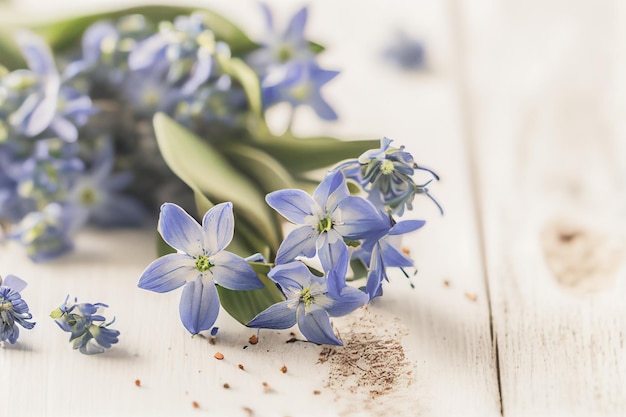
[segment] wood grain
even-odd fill
[[[621,2],[504,1],[458,2],[463,29],[468,106],[480,188],[480,201],[495,338],[497,345],[504,416],[620,416],[626,414],[626,351],[623,343],[626,320],[623,289],[626,231],[625,217],[623,112],[624,108],[624,10]]]

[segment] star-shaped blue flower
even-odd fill
[[[260,313],[247,324],[248,327],[273,329],[288,329],[297,323],[300,330],[307,340],[319,344],[343,345],[334,333],[329,317],[336,317],[345,315],[368,302],[368,297],[364,292],[349,286],[345,286],[337,291],[326,283],[344,281],[348,263],[348,254],[346,250],[337,259],[336,268],[328,272],[327,277],[319,277],[311,273],[306,265],[298,261],[276,266],[269,272],[268,277],[278,284],[287,300],[273,305]]]
[[[276,257],[276,265],[293,261],[297,256],[314,257],[317,252],[324,270],[333,270],[335,261],[346,248],[344,239],[356,240],[379,234],[381,230],[385,230],[388,220],[368,201],[361,197],[350,195],[342,172],[335,172],[328,175],[315,190],[312,196],[301,190],[295,189],[278,190],[267,195],[266,200],[268,204],[288,220],[300,226],[289,234],[279,247]]]
[[[331,121],[338,119],[337,114],[321,95],[321,88],[337,76],[339,72],[320,68],[314,60],[290,62],[278,67],[273,67],[263,78],[261,83],[263,104],[266,108],[281,102],[287,102],[293,107],[304,105],[311,107],[321,119]]]
[[[234,290],[242,290],[259,289],[264,287],[251,266],[242,258],[225,250],[233,238],[234,228],[234,219],[231,202],[217,204],[205,214],[201,226],[192,217],[176,204],[168,203],[162,204],[158,230],[164,240],[172,247],[178,250],[178,253],[165,255],[151,263],[141,275],[138,287],[160,293],[171,291],[184,285],[179,312],[183,324],[188,331],[195,335],[202,331],[211,329],[218,316],[220,303],[215,284]]]

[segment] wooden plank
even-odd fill
[[[381,1],[360,1],[357,9],[351,3],[326,0],[311,5],[310,36],[329,46],[323,61],[328,68],[342,68],[342,75],[325,89],[328,100],[336,105],[342,119],[339,124],[321,123],[304,110],[294,126],[302,134],[326,133],[346,137],[392,137],[416,155],[417,161],[437,170],[443,179],[432,191],[447,209],[443,218],[426,199],[418,201],[414,217],[428,219],[427,227],[404,241],[407,249],[416,257],[420,273],[413,278],[414,291],[401,273],[395,272],[383,296],[366,309],[333,322],[348,346],[333,351],[304,342],[286,343],[292,336],[288,331],[262,331],[257,346],[247,342],[254,332],[241,326],[222,312],[217,323],[220,330],[213,346],[206,338],[190,338],[178,320],[178,293],[159,295],[136,289],[136,281],[144,267],[153,259],[152,232],[85,232],[79,236],[77,252],[65,259],[37,266],[25,261],[18,247],[9,244],[0,251],[1,274],[16,273],[31,283],[24,293],[39,324],[32,332],[25,332],[19,344],[0,351],[0,388],[10,400],[2,409],[9,415],[194,415],[200,412],[211,415],[257,416],[369,415],[496,416],[500,409],[494,350],[490,334],[489,311],[457,84],[454,75],[456,49],[449,29],[450,17],[446,4],[427,1],[404,2],[396,9]],[[85,301],[109,303],[122,333],[119,345],[100,357],[85,357],[71,350],[66,337],[46,315],[69,293]],[[405,73],[381,64],[379,52],[399,26],[427,41],[430,70],[420,73]],[[207,3],[257,33],[261,28],[255,2],[211,2]],[[283,22],[296,8],[290,1],[271,1]],[[226,356],[221,362],[212,357],[217,350]]]
[[[623,114],[624,106],[624,7],[622,2],[496,1],[460,1],[458,12],[463,28],[468,105],[480,187],[480,200],[495,337],[497,344],[504,416],[617,416],[626,414],[626,350],[623,343],[626,321],[624,297],[625,219]]]

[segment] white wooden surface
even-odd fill
[[[300,133],[328,133],[344,137],[391,137],[407,145],[419,161],[438,170],[443,180],[432,189],[447,211],[442,218],[425,199],[413,216],[428,219],[428,225],[405,241],[420,266],[413,291],[400,273],[385,288],[385,296],[354,315],[334,321],[347,346],[320,362],[321,347],[301,342],[287,343],[290,331],[261,331],[258,345],[249,345],[248,337],[256,333],[239,325],[223,311],[218,320],[219,332],[214,345],[202,338],[190,338],[177,318],[179,292],[158,295],[135,288],[140,272],[153,259],[152,232],[81,233],[73,255],[45,265],[31,265],[15,245],[0,247],[0,274],[15,273],[31,284],[23,293],[38,323],[32,332],[24,332],[19,344],[0,351],[0,416],[114,415],[319,416],[421,415],[426,416],[618,416],[626,414],[623,281],[626,150],[624,144],[624,6],[620,2],[500,1],[428,0],[395,2],[319,0],[311,4],[309,35],[329,48],[324,54],[325,65],[343,72],[324,92],[340,113],[341,123],[324,125],[305,113],[296,122]],[[69,293],[85,301],[107,301],[122,333],[119,344],[102,356],[87,357],[71,350],[67,338],[46,315]],[[426,41],[429,71],[409,75],[382,64],[378,54],[397,26]],[[373,395],[355,379],[374,366],[365,346],[351,378],[343,374],[364,340],[394,347],[380,355],[380,364],[395,366],[390,391]],[[252,36],[263,29],[253,1],[214,1],[203,2],[243,25]],[[298,6],[295,2],[276,0],[270,2],[283,22]],[[23,8],[43,12],[42,0],[20,0]],[[223,362],[212,358],[217,350],[225,355]]]

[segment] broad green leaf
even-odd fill
[[[261,87],[259,79],[256,73],[242,60],[238,58],[230,58],[222,56],[218,56],[221,69],[240,83],[244,90],[251,110],[256,116],[260,117],[262,113]]]
[[[380,148],[380,140],[370,140],[344,141],[329,137],[298,138],[288,134],[277,137],[265,136],[254,144],[275,158],[289,171],[293,173],[299,173],[328,167],[347,159],[356,159],[367,150]]]
[[[236,291],[227,289],[218,285],[216,286],[219,294],[221,304],[224,308],[231,316],[244,325],[251,321],[256,315],[270,306],[279,302],[284,301],[284,297],[277,287],[275,283],[268,278],[269,266],[259,263],[250,263],[259,278],[265,285],[265,289],[242,291]]]
[[[235,214],[239,221],[243,219],[266,243],[275,252],[281,240],[281,230],[277,221],[269,206],[265,203],[264,196],[246,176],[236,169],[218,152],[210,145],[163,113],[157,113],[154,118],[154,124],[157,141],[161,154],[168,165],[176,175],[196,192],[200,192],[210,200],[215,202],[232,201]]]
[[[260,149],[239,143],[229,143],[221,147],[225,156],[240,170],[244,172],[251,178],[267,193],[281,189],[285,189],[294,188],[295,184],[293,179],[288,171],[275,159],[272,156]]]

